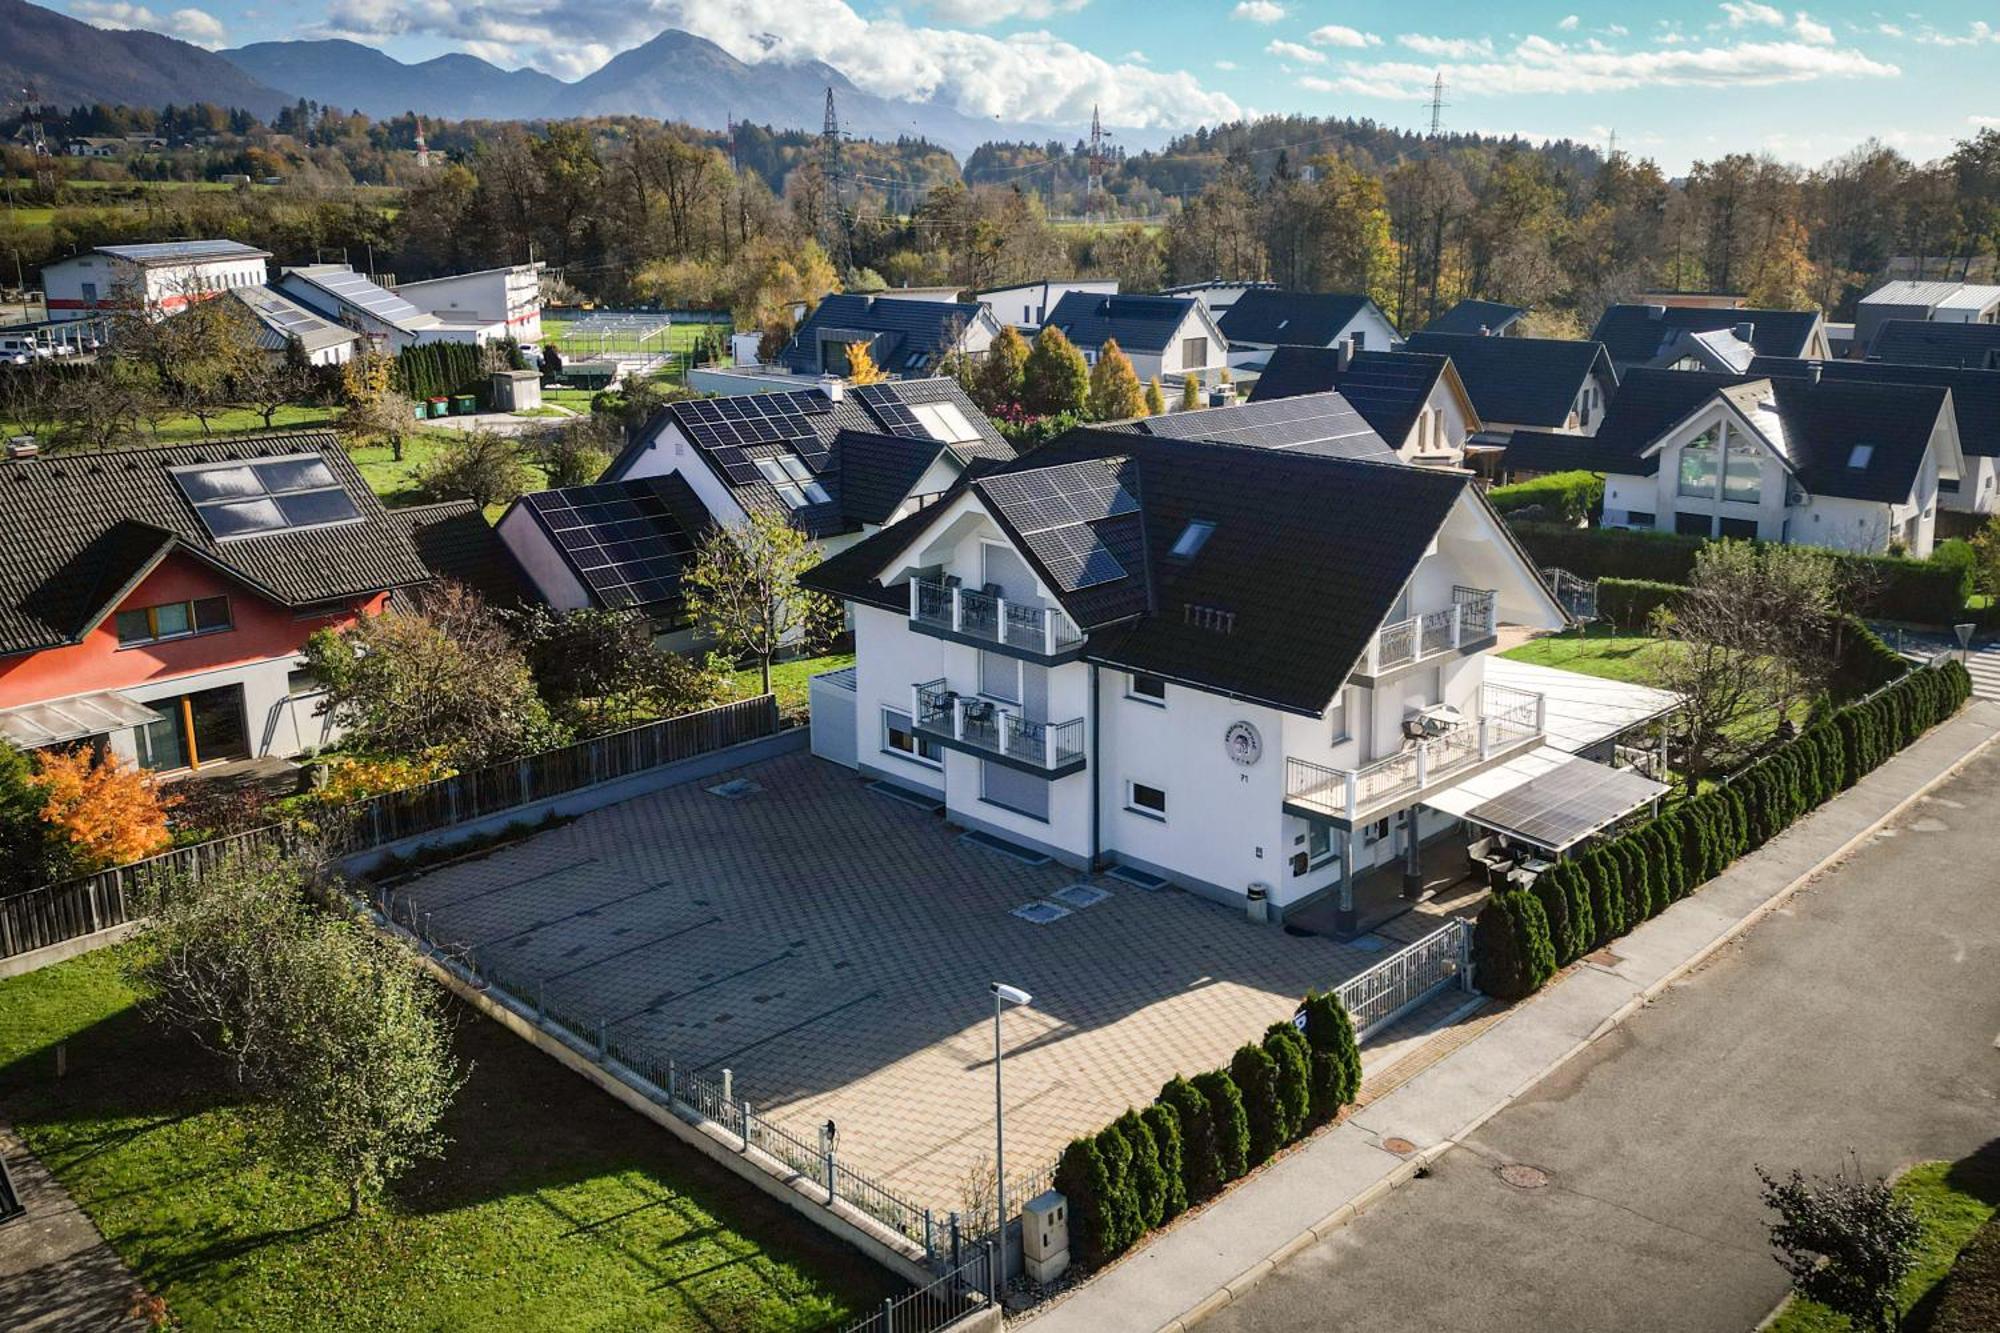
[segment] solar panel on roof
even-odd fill
[[[424,312],[408,301],[375,284],[359,273],[349,272],[311,274],[313,281],[327,291],[387,322],[398,323],[423,316]]]
[[[325,462],[317,453],[175,468],[170,474],[209,532],[218,539],[266,534],[360,520],[360,512]]]
[[[524,499],[544,521],[556,546],[602,606],[614,609],[655,606],[678,601],[680,573],[695,547],[693,536],[682,528],[662,494],[665,478],[648,478],[622,483],[609,483],[534,494]]]

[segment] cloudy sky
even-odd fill
[[[668,26],[698,32],[746,60],[821,58],[877,94],[942,100],[978,116],[1080,126],[1099,103],[1107,125],[1164,129],[1270,112],[1359,115],[1408,126],[1425,122],[1433,78],[1444,75],[1449,129],[1619,142],[1677,172],[1696,159],[1742,148],[1814,164],[1872,135],[1926,160],[2000,115],[2000,5],[1993,0],[1921,0],[1922,10],[1875,9],[1860,0],[1825,0],[1806,10],[1750,0],[1499,0],[1479,6],[1428,0],[1078,0],[618,0],[204,0],[199,8],[146,7],[122,0],[55,0],[72,15],[108,26],[145,26],[212,47],[287,37],[345,35],[411,60],[462,49],[509,68],[531,65],[572,80]]]

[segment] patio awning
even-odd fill
[[[156,711],[115,691],[103,691],[0,710],[0,736],[23,750],[60,744],[148,724],[160,717]]]
[[[1531,777],[1499,795],[1469,808],[1464,819],[1558,855],[1655,801],[1669,788],[1630,769],[1620,769],[1577,758],[1569,758],[1559,766]]]
[[[1634,682],[1621,681],[1492,655],[1484,662],[1487,682],[1544,696],[1544,730],[1551,746],[1576,754],[1678,710],[1682,702],[1670,692]]]
[[[1483,770],[1456,784],[1426,796],[1422,802],[1426,807],[1457,818],[1468,818],[1473,809],[1569,762],[1573,756],[1550,745],[1542,745],[1533,750],[1514,757],[1497,766]]]

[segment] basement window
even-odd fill
[[[1215,529],[1213,521],[1195,520],[1188,524],[1171,549],[1171,554],[1174,558],[1183,560],[1192,559],[1203,547]]]

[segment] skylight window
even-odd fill
[[[1872,457],[1873,446],[1869,444],[1859,444],[1852,447],[1848,462],[1848,468],[1855,470],[1866,469]]]
[[[358,520],[360,515],[351,498],[319,454],[215,464],[176,469],[171,473],[209,532],[218,539],[256,535]]]
[[[1196,519],[1188,524],[1172,548],[1171,555],[1178,559],[1192,559],[1203,547],[1215,529],[1215,523]]]
[[[775,488],[788,506],[796,509],[808,504],[826,503],[830,501],[830,495],[816,479],[804,461],[794,454],[756,459],[755,465],[760,475]]]
[[[957,405],[949,402],[910,404],[910,409],[928,434],[940,442],[952,444],[978,440],[981,436]]]

